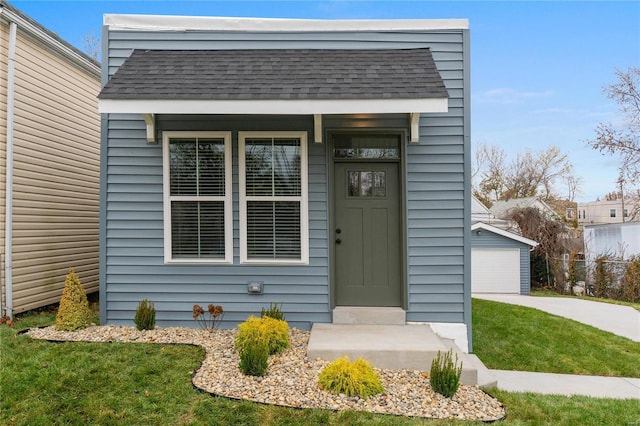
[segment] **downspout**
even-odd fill
[[[7,81],[7,107],[6,164],[5,197],[5,288],[6,298],[5,303],[6,315],[12,318],[13,305],[12,290],[12,228],[13,206],[13,184],[14,142],[14,98],[15,64],[17,33],[17,24],[14,22],[10,22],[9,37]]]

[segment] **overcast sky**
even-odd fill
[[[568,154],[583,185],[578,201],[591,201],[616,188],[617,162],[615,157],[603,156],[587,147],[584,140],[593,137],[597,122],[618,120],[617,106],[602,95],[602,87],[615,81],[615,70],[640,66],[640,1],[505,2],[365,1],[173,1],[12,1],[13,5],[72,44],[82,49],[85,35],[92,33],[100,37],[103,13],[116,13],[302,18],[323,19],[469,18],[471,39],[472,147],[485,143],[501,146],[512,156],[527,149],[538,150],[555,145]]]

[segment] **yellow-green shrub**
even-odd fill
[[[58,311],[56,317],[56,328],[59,330],[71,331],[86,327],[90,322],[92,315],[88,302],[85,291],[78,277],[71,267],[70,271],[66,278],[64,287]]]
[[[350,397],[357,396],[364,398],[383,392],[384,389],[377,374],[373,369],[369,362],[361,358],[351,363],[348,357],[344,356],[334,361],[325,367],[319,374],[319,383],[322,388],[336,394],[342,393]]]
[[[276,319],[269,317],[258,318],[251,316],[243,323],[238,325],[239,331],[236,338],[236,347],[240,352],[252,342],[258,340],[265,342],[267,346],[270,355],[281,352],[290,346],[288,323],[285,321]]]

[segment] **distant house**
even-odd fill
[[[536,208],[548,218],[557,220],[558,218],[562,218],[564,215],[557,212],[548,204],[536,197],[528,197],[524,198],[515,198],[507,200],[503,200],[495,201],[489,210],[496,218],[508,220],[511,212],[517,209],[524,208],[529,208],[531,207]]]
[[[331,323],[336,307],[361,306],[375,311],[384,306],[402,311],[407,322],[437,323],[451,335],[471,337],[471,213],[469,99],[469,34],[467,20],[428,20],[326,21],[280,19],[105,15],[105,57],[100,107],[104,117],[101,243],[101,321],[110,324],[131,324],[138,302],[146,297],[156,303],[158,325],[194,326],[191,311],[193,304],[218,303],[226,309],[223,326],[231,327],[273,302],[282,302],[290,325],[309,330],[313,323]]]
[[[612,197],[613,199],[600,200],[578,204],[578,220],[580,225],[632,222],[640,222],[640,200],[629,197],[623,198]]]
[[[6,2],[0,1],[0,189],[0,211],[1,311],[10,315],[59,301],[68,267],[74,267],[88,292],[98,290],[98,220],[100,117],[97,111],[97,97],[100,87],[100,65]]]
[[[589,265],[600,255],[612,255],[617,258],[626,259],[634,255],[640,255],[640,222],[629,222],[627,223],[589,225],[585,225],[584,229],[585,259]]]

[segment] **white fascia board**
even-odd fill
[[[471,226],[472,232],[479,229],[483,229],[490,232],[503,236],[528,245],[532,247],[538,246],[538,243],[533,240],[526,238],[502,229],[493,226],[482,222],[478,222]]]
[[[437,19],[373,20],[323,20],[301,19],[228,17],[149,15],[117,14],[104,14],[104,25],[112,29],[147,31],[147,30],[168,31],[208,30],[223,31],[305,32],[344,31],[388,31],[411,30],[464,30],[469,28],[468,19]]]
[[[369,99],[355,100],[178,100],[157,100],[103,99],[99,100],[99,113],[106,113],[178,114],[239,114],[272,115],[276,114],[291,115],[377,113],[408,113],[412,112],[433,113],[448,112],[448,98],[432,98],[430,99],[407,99],[373,100]]]

